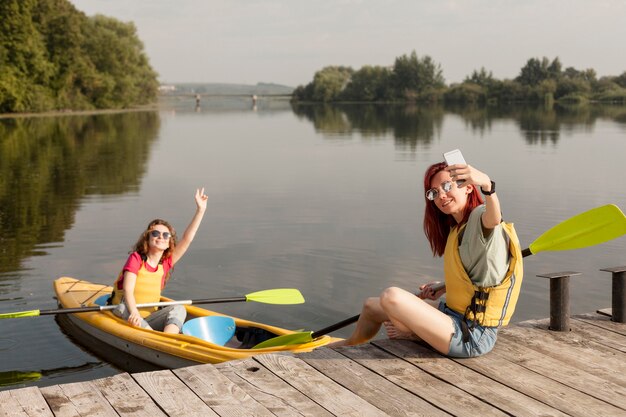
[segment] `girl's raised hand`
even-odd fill
[[[202,211],[206,210],[207,205],[208,197],[204,192],[205,191],[204,187],[196,190],[195,197],[195,201],[198,209]]]

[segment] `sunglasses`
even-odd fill
[[[439,189],[441,189],[444,193],[448,193],[453,187],[453,181],[445,181],[437,188],[433,188],[426,191],[426,197],[427,199],[432,201],[436,199],[438,197],[439,193]],[[458,181],[457,184],[458,186]]]
[[[155,238],[161,237],[165,240],[168,240],[171,236],[172,235],[168,232],[165,232],[161,233],[160,231],[156,230],[152,230],[149,235]]]

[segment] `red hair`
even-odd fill
[[[448,165],[444,162],[440,162],[432,165],[426,170],[424,178],[424,197],[426,204],[423,225],[426,236],[429,242],[434,256],[442,256],[444,252],[448,236],[451,229],[457,224],[453,216],[444,213],[436,206],[435,202],[427,199],[425,195],[426,191],[431,188],[431,183],[434,176],[438,173],[444,170]],[[468,196],[463,218],[459,225],[466,223],[472,210],[483,203],[482,198],[473,185],[467,185],[475,188]]]

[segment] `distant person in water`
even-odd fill
[[[166,221],[159,219],[152,220],[146,229],[140,236],[117,279],[114,284],[114,290],[112,298],[112,304],[119,305],[113,312],[116,316],[128,321],[131,325],[149,329],[159,330],[169,333],[179,333],[186,317],[186,309],[181,305],[168,306],[161,309],[151,308],[137,308],[137,304],[159,302],[162,290],[170,277],[173,266],[182,258],[193,240],[206,210],[208,197],[203,188],[196,190],[195,197],[196,211],[190,223],[179,240],[173,227]]]
[[[379,297],[367,299],[351,337],[330,346],[354,345],[366,342],[376,335],[384,323],[390,339],[421,339],[443,354],[454,357],[475,357],[489,352],[495,344],[499,327],[507,325],[513,313],[519,294],[523,273],[521,249],[513,225],[502,221],[500,205],[495,189],[495,183],[484,173],[469,165],[459,164],[448,166],[443,162],[429,166],[424,176],[425,203],[424,230],[435,256],[443,256],[445,287],[436,291],[437,281],[422,285],[418,295],[395,287],[385,289]],[[447,298],[436,307],[425,300],[438,300],[445,293]]]

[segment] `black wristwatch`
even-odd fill
[[[481,192],[485,195],[490,195],[494,193],[495,193],[496,188],[495,183],[494,181],[491,181],[491,190],[489,191],[484,191],[482,187],[480,188]]]

